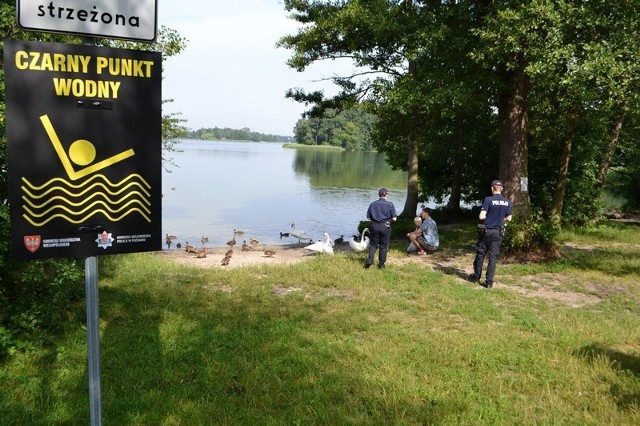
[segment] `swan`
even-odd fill
[[[325,254],[333,254],[333,248],[332,244],[333,242],[329,236],[329,234],[325,232],[324,234],[325,240],[323,241],[319,241],[305,247],[305,249],[313,251],[318,253]]]
[[[305,232],[305,231],[295,229],[295,223],[291,223],[291,231],[289,234],[299,240],[299,244],[302,240],[311,240],[311,239]]]
[[[365,237],[365,233],[366,233],[370,232],[368,228],[364,228],[362,232],[361,238],[359,242],[356,241],[355,237],[352,237],[349,241],[349,246],[354,250],[358,252],[360,252],[366,250],[369,246],[370,240],[369,242],[369,237]]]

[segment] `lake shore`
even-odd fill
[[[273,264],[277,265],[298,263],[318,255],[318,254],[304,248],[310,244],[308,243],[297,244],[275,245],[267,245],[261,244],[248,251],[243,251],[240,245],[234,247],[233,254],[228,265],[222,266],[221,262],[230,247],[229,246],[219,247],[197,247],[196,251],[204,249],[207,257],[199,258],[193,253],[186,252],[184,248],[179,249],[175,248],[158,252],[158,255],[166,257],[167,260],[191,266],[207,268],[215,267],[226,268],[233,268],[261,264]],[[347,242],[334,247],[334,252],[352,251]],[[276,253],[271,256],[265,254],[266,249]]]

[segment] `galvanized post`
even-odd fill
[[[87,327],[88,343],[88,369],[89,385],[90,407],[90,417],[92,426],[102,426],[101,388],[100,371],[100,347],[99,324],[98,270],[96,256],[85,258],[85,280],[86,302]]]

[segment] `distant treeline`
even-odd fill
[[[215,128],[200,128],[202,129],[187,131],[182,137],[189,138],[207,140],[224,140],[266,142],[293,142],[294,138],[290,136],[285,136],[266,134],[251,131],[249,128],[238,129],[224,128],[213,127]]]
[[[332,109],[326,109],[322,117],[302,118],[296,123],[294,130],[296,142],[305,145],[326,145],[340,147],[347,150],[371,150],[375,149],[372,138],[372,133],[376,120],[376,116],[357,109],[351,109],[340,111]]]

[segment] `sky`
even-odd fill
[[[248,128],[255,132],[288,136],[293,134],[293,128],[307,107],[285,97],[286,89],[301,88],[307,91],[323,90],[330,96],[338,91],[333,84],[323,80],[338,74],[345,74],[351,71],[351,65],[332,62],[314,64],[301,74],[285,65],[292,52],[275,46],[282,36],[296,33],[299,24],[288,17],[281,0],[158,0],[158,27],[165,26],[174,29],[187,40],[187,47],[183,52],[166,60],[163,72],[163,99],[173,99],[172,103],[165,104],[163,113],[180,113],[186,127],[196,130],[201,128],[226,127],[235,129]]]

